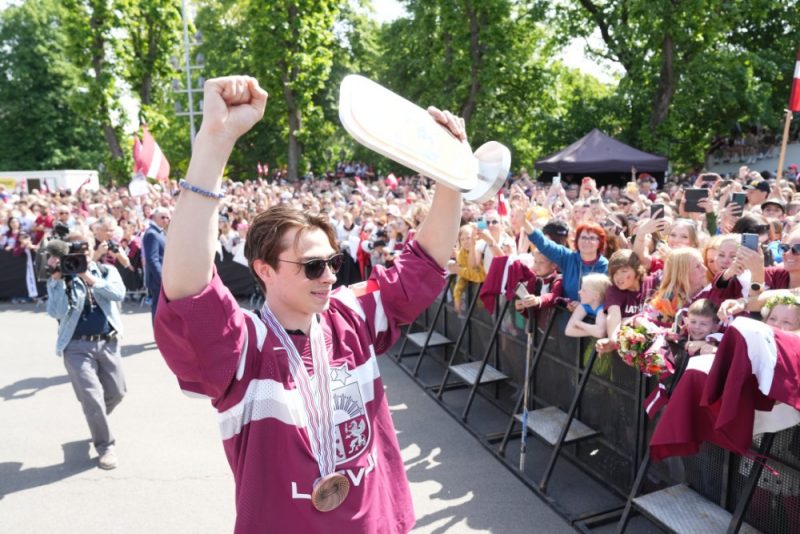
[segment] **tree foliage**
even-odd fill
[[[255,76],[270,93],[267,117],[240,141],[228,167],[232,177],[253,177],[257,161],[288,168],[290,177],[330,168],[340,157],[362,159],[389,170],[391,164],[354,142],[341,127],[338,117],[339,84],[345,75],[360,72],[416,103],[450,109],[465,117],[473,147],[493,138],[512,148],[514,167],[531,166],[536,159],[565,146],[596,126],[636,147],[668,155],[676,166],[700,164],[713,137],[752,125],[779,127],[791,80],[797,41],[800,0],[581,0],[549,3],[543,0],[402,0],[408,15],[380,26],[369,15],[371,0],[197,0],[194,26],[202,32],[204,42],[191,53],[203,52],[206,64],[193,80],[242,72]],[[0,13],[0,115],[7,130],[16,132],[0,140],[0,168],[107,167],[106,176],[122,179],[130,173],[130,130],[124,98],[135,101],[177,174],[184,170],[190,154],[188,120],[175,114],[174,103],[182,98],[169,85],[173,78],[184,81],[169,59],[182,56],[180,5],[173,0],[27,0]],[[603,83],[558,61],[560,49],[573,39],[599,34],[603,43],[588,52],[593,57],[611,59],[624,69],[618,83]]]
[[[600,32],[604,46],[592,51],[593,55],[618,62],[625,71],[615,94],[628,105],[616,108],[625,126],[623,138],[643,148],[664,153],[679,164],[702,163],[705,150],[716,135],[729,133],[738,123],[777,127],[788,92],[788,82],[797,42],[799,0],[757,0],[745,2],[726,0],[580,0],[576,2],[558,4],[554,18],[563,35],[577,36]]]
[[[54,168],[95,168],[102,160],[104,155],[100,125],[94,117],[82,115],[78,110],[86,108],[88,95],[81,89],[78,70],[65,57],[67,39],[60,22],[66,14],[58,0],[30,0],[19,6],[9,7],[0,14],[0,118],[3,130],[0,140],[0,170],[38,170]]]

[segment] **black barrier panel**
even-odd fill
[[[8,299],[22,297],[28,297],[28,293],[26,281],[27,265],[27,255],[23,254],[19,256],[15,256],[9,251],[0,250],[0,299]],[[37,289],[40,296],[46,295],[46,287],[45,282],[37,282]]]
[[[15,256],[10,252],[0,250],[0,299],[7,299],[19,297],[27,297],[26,274],[26,255]],[[233,261],[231,254],[225,251],[222,258],[215,256],[215,264],[221,279],[235,297],[248,297],[258,290],[249,268]],[[127,290],[132,291],[143,289],[141,273],[122,268],[118,268]],[[39,296],[46,296],[46,282],[38,280],[37,285]]]
[[[642,413],[638,371],[626,365],[616,354],[603,356],[595,365],[580,404],[578,419],[600,432],[599,437],[564,446],[563,453],[579,466],[623,495],[629,493],[639,461],[636,457],[638,442],[642,448],[648,443],[654,427]],[[768,468],[763,471],[744,520],[762,532],[790,534],[797,531],[800,524],[800,426],[777,433],[767,465],[780,474],[775,476]],[[643,494],[684,481],[701,495],[733,512],[753,463],[751,459],[739,457],[711,444],[704,444],[698,454],[693,457],[668,459],[650,467]],[[532,390],[537,407],[555,405],[565,411],[569,406],[582,365],[588,356],[585,340],[579,351],[579,340],[562,335],[570,313],[563,309],[557,317],[533,380]],[[506,410],[509,417],[521,386],[524,372],[525,340],[523,329],[517,327],[515,332],[501,330],[497,344],[497,367],[509,376],[510,380],[479,392]],[[476,360],[486,349],[494,320],[481,306],[474,314],[461,350],[454,363]],[[447,304],[435,328],[442,334],[458,332],[465,320],[458,317],[451,305]],[[432,311],[421,315],[417,322],[427,328],[433,316]],[[647,393],[657,385],[654,378],[645,379]],[[434,350],[433,354],[443,366],[447,355]],[[755,439],[753,450],[760,444],[760,438]],[[429,310],[436,310],[437,300]]]
[[[231,254],[223,249],[223,256],[220,260],[219,255],[215,255],[215,264],[219,275],[223,283],[231,292],[235,297],[248,297],[257,291],[256,283],[248,267],[233,261]]]

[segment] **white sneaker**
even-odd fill
[[[98,464],[99,468],[106,470],[110,470],[118,467],[118,459],[113,449],[109,449],[98,457]]]

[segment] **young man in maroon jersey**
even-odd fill
[[[219,279],[213,264],[221,173],[237,139],[262,118],[268,96],[253,78],[237,76],[208,80],[205,86],[203,122],[171,224],[163,263],[161,295],[155,325],[156,341],[184,390],[209,396],[218,412],[224,448],[236,481],[236,533],[275,532],[408,532],[415,523],[409,488],[375,357],[390,348],[400,335],[400,325],[410,322],[433,301],[445,285],[445,266],[457,236],[461,207],[461,194],[438,185],[430,214],[389,270],[377,266],[365,287],[332,289],[341,260],[333,229],[326,219],[278,204],[254,218],[247,237],[245,254],[251,269],[265,293],[265,305],[257,314],[241,309]],[[431,115],[460,139],[465,140],[463,120],[431,108]]]

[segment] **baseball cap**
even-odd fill
[[[773,205],[779,207],[785,214],[786,210],[786,207],[783,201],[782,201],[778,199],[772,198],[764,201],[761,205],[761,209],[763,210],[765,206],[769,205]]]
[[[758,190],[767,193],[771,192],[771,187],[768,181],[764,180],[753,180],[743,187],[746,190]]]
[[[567,236],[569,233],[569,227],[567,223],[563,221],[559,220],[553,220],[544,225],[541,231],[545,234],[551,234],[559,236]]]

